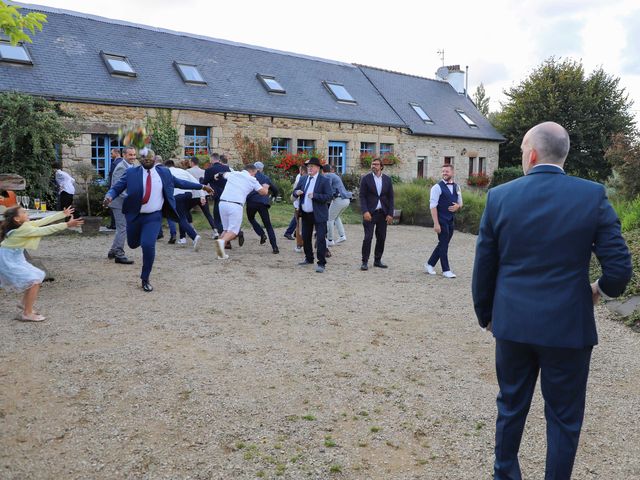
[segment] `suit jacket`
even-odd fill
[[[230,171],[230,167],[227,165],[220,162],[216,162],[210,167],[205,170],[204,178],[199,179],[200,183],[205,184],[209,184],[214,190],[212,197],[217,200],[221,195],[224,190],[227,181],[221,174],[218,179],[219,180],[215,180],[214,177],[217,173],[224,173]]]
[[[325,177],[320,173],[318,172],[314,187],[312,202],[315,223],[328,222],[328,217],[329,203],[332,201],[333,197],[330,180]],[[306,175],[301,177],[297,185],[295,186],[293,191],[301,190],[303,191],[308,178],[308,176]],[[303,200],[300,196],[300,211],[302,211],[302,206]]]
[[[247,207],[257,208],[261,206],[270,206],[270,195],[260,195],[256,190],[250,192],[246,199],[246,203]],[[279,193],[278,189],[271,179],[266,175],[258,170],[255,177],[258,182],[262,185],[267,183],[269,186],[270,194],[276,197]]]
[[[612,297],[621,295],[631,277],[630,254],[621,233],[620,222],[608,200],[603,185],[566,175],[561,169],[550,165],[534,167],[526,176],[489,190],[478,236],[472,282],[473,301],[479,324],[484,327],[491,321],[494,336],[498,339],[551,347],[582,348],[598,344],[589,276],[590,257],[593,250],[601,265],[603,273],[599,280],[600,290]]]
[[[122,177],[128,169],[129,165],[126,161],[122,160],[115,167],[112,171],[112,177],[111,181],[110,186],[114,186]],[[123,202],[127,195],[126,190],[113,199],[110,205],[111,209],[112,208],[122,209]]]
[[[143,192],[143,166],[128,168],[125,173],[120,179],[106,194],[113,199],[114,199],[126,189],[127,191],[127,197],[123,200],[122,207],[123,213],[127,215],[138,215],[142,204]],[[163,215],[175,221],[179,221],[174,198],[174,186],[188,190],[198,190],[202,189],[202,184],[186,181],[172,176],[168,168],[158,165],[157,164],[156,169],[162,181],[163,187],[163,196],[164,200],[162,210]]]
[[[367,212],[373,213],[376,209],[377,204],[379,199],[385,216],[393,216],[394,208],[394,195],[392,182],[389,176],[382,174],[382,187],[380,196],[378,194],[372,172],[363,176],[360,183],[360,190],[359,194],[361,211],[363,214]]]

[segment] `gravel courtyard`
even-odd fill
[[[470,285],[475,236],[456,233],[451,244],[451,261],[457,280],[423,274],[422,265],[435,243],[435,234],[423,227],[390,226],[384,260],[391,268],[358,271],[362,226],[347,225],[347,242],[334,247],[324,275],[296,264],[303,258],[277,230],[281,255],[275,255],[250,231],[244,248],[234,247],[227,262],[214,260],[213,240],[206,239],[200,252],[160,241],[151,282],[156,290],[148,295],[139,289],[140,250],[133,252],[134,266],[117,265],[105,258],[111,234],[90,238],[73,233],[46,238],[35,255],[48,265],[56,279],[42,288],[37,306],[49,318],[41,325],[14,321],[16,297],[0,291],[0,478],[6,479],[375,479],[487,479],[491,478],[496,394],[492,337],[478,328],[471,304]],[[597,308],[601,344],[594,350],[585,421],[573,478],[611,480],[640,478],[640,336],[611,319],[605,307]],[[524,478],[544,478],[545,424],[539,388],[527,424],[521,455]]]

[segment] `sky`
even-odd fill
[[[40,0],[29,3],[82,12],[125,21],[339,61],[362,64],[432,78],[443,63],[440,52],[444,51],[444,64],[469,68],[469,92],[471,96],[482,81],[490,100],[490,109],[495,112],[506,99],[502,91],[519,84],[549,57],[581,61],[587,74],[598,68],[617,78],[635,104],[632,108],[640,128],[640,2],[636,0],[491,0],[483,3],[477,0],[437,1],[324,0],[320,2],[306,2],[302,0],[231,0],[217,1],[195,0]]]

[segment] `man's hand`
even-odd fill
[[[206,205],[206,197],[200,197],[200,203],[202,206]]]
[[[213,194],[213,188],[212,188],[208,185],[203,185],[202,189],[205,191],[209,194]]]
[[[304,190],[296,190],[294,193],[295,196],[298,197],[302,196],[304,192],[302,191]]]
[[[112,201],[112,198],[109,196],[105,196],[104,200],[103,201],[103,205],[104,207],[108,207]]]
[[[307,194],[308,198],[312,199],[313,197],[313,192],[310,192]]]
[[[386,223],[389,225],[391,225],[393,221],[393,216],[387,215],[386,218]]]
[[[599,290],[597,281],[591,284],[592,294],[592,298],[594,306],[598,304],[600,300],[601,296],[600,290]]]
[[[453,205],[449,207],[448,206],[448,211],[453,212],[451,213],[456,212],[461,208],[459,204],[455,203],[453,203]]]
[[[371,213],[369,212],[365,212],[363,215],[364,222],[365,221],[370,222],[372,219]]]
[[[440,234],[441,232],[441,226],[439,224],[435,224],[433,228],[435,232],[435,233]]]

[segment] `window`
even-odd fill
[[[16,45],[12,45],[8,42],[4,41],[0,41],[0,61],[4,62],[13,63],[32,65],[33,62],[27,50],[24,45],[20,44]]]
[[[126,56],[115,55],[106,53],[101,51],[100,53],[107,67],[110,74],[115,75],[120,75],[125,76],[136,77],[137,75]]]
[[[357,103],[347,90],[342,84],[327,82],[322,82],[325,86],[336,99],[340,102],[355,104]]]
[[[486,158],[484,157],[479,157],[478,162],[478,171],[479,173],[486,174]]]
[[[272,138],[271,149],[272,155],[276,155],[280,153],[285,153],[289,151],[289,147],[290,139],[284,138]]]
[[[376,144],[372,142],[361,142],[360,145],[360,153],[363,154],[369,154],[374,155],[375,153],[375,148]]]
[[[388,155],[393,153],[393,150],[394,144],[382,143],[380,145],[380,156]]]
[[[453,165],[453,157],[447,156],[445,156],[444,159],[444,165]]]
[[[477,125],[464,111],[460,110],[456,110],[456,111],[461,118],[466,122],[469,127],[474,128],[478,128]]]
[[[469,165],[468,176],[470,177],[473,175],[474,171],[474,162],[475,158],[473,157],[469,157]]]
[[[285,94],[286,92],[280,83],[276,80],[274,76],[268,75],[257,74],[257,77],[261,82],[264,88],[270,93],[274,93]]]
[[[185,125],[184,148],[184,156],[189,157],[199,155],[207,155],[210,151],[210,127]]]
[[[410,103],[410,105],[413,109],[424,122],[429,124],[433,124],[433,122],[431,119],[420,105],[414,103]]]
[[[418,156],[417,159],[417,177],[420,178],[424,178],[424,171],[425,165],[427,162],[427,157],[425,156]]]
[[[196,65],[183,63],[179,63],[174,61],[174,65],[177,70],[185,83],[196,84],[206,84]]]
[[[315,140],[309,140],[299,139],[297,142],[297,152],[310,152],[314,150],[315,150]]]
[[[117,135],[99,134],[92,134],[91,139],[91,162],[95,169],[99,178],[107,179],[111,166],[110,152],[112,148],[119,148],[123,147]]]

